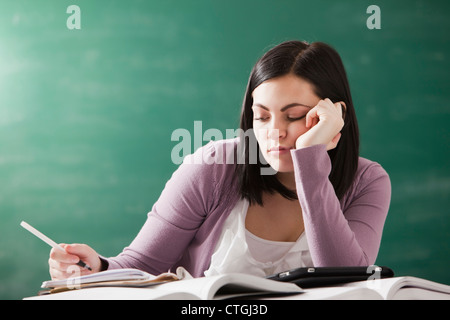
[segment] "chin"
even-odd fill
[[[294,167],[292,161],[293,160],[289,161],[270,161],[269,163],[270,165],[276,172],[281,173],[290,173],[294,172]]]
[[[279,173],[290,173],[294,172],[294,171],[293,167],[288,168],[284,167],[282,167],[277,169],[273,168]]]

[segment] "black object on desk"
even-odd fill
[[[351,282],[394,277],[394,273],[392,269],[381,265],[381,267],[373,265],[374,266],[352,267],[308,267],[298,268],[267,276],[266,278],[273,280],[287,282],[291,282],[296,284],[302,288],[308,288],[328,286]]]

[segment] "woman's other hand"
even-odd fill
[[[320,100],[318,104],[307,113],[306,118],[306,126],[309,130],[297,138],[296,147],[298,149],[320,144],[325,144],[328,150],[334,149],[337,145],[341,136],[340,130],[341,131],[344,125],[343,114],[343,109],[346,105],[342,102],[333,103],[330,99],[327,98],[323,100]]]

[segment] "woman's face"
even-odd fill
[[[253,126],[255,135],[262,153],[264,157],[271,167],[278,172],[294,172],[293,163],[290,150],[295,148],[297,138],[307,131],[305,117],[309,110],[317,105],[320,99],[314,92],[311,84],[300,77],[290,74],[284,76],[272,79],[262,83],[252,92],[253,102]]]

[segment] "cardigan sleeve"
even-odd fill
[[[205,159],[212,154],[213,150],[212,145],[201,148],[192,155],[187,156],[166,184],[159,198],[154,205],[139,233],[130,245],[123,250],[118,256],[111,258],[100,257],[108,265],[108,269],[125,268],[137,268],[153,274],[159,274],[168,270],[178,261],[195,235],[198,229],[214,205],[216,179],[214,172],[216,166],[205,164]]]
[[[389,176],[379,164],[369,161],[359,166],[354,183],[345,196],[345,205],[341,205],[328,178],[331,171],[331,162],[324,144],[291,151],[293,158],[298,197],[302,208],[305,230],[314,266],[365,266],[374,264],[377,256],[381,240],[382,232],[389,207],[391,195],[391,188]]]

